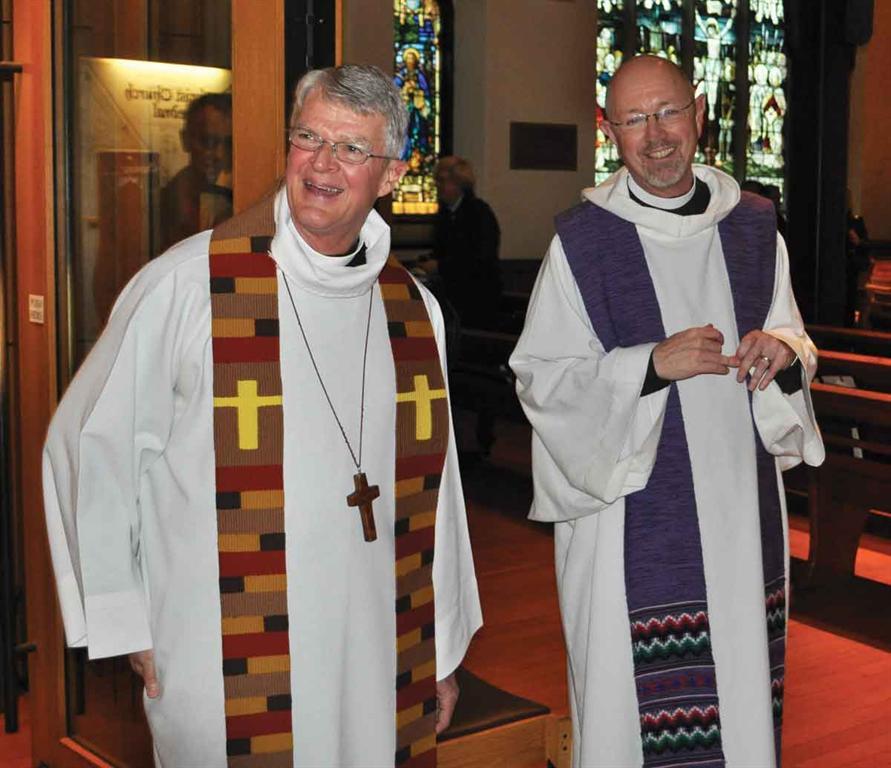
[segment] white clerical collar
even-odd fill
[[[456,201],[448,206],[451,213],[455,213],[462,203],[466,195],[462,194]]]
[[[358,247],[351,253],[339,256],[327,256],[315,250],[308,244],[294,225],[284,188],[281,189],[276,199],[276,232],[271,245],[271,256],[282,269],[302,288],[318,295],[346,297],[364,295],[375,282],[389,255],[390,244],[389,227],[375,211],[371,210],[360,232]],[[364,242],[366,249],[366,263],[347,268]]]
[[[680,208],[690,201],[695,193],[696,183],[695,176],[689,191],[680,196],[667,198],[654,195],[643,189],[633,178],[629,172],[627,179],[628,187],[631,194],[639,200],[648,205],[663,210],[675,210]]]

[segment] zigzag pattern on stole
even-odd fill
[[[276,267],[267,253],[274,230],[273,207],[268,199],[214,230],[209,251],[214,377],[214,429],[227,760],[232,768],[290,768],[293,764],[293,749],[284,518],[282,399],[279,352]]]
[[[395,509],[397,661],[397,733],[395,763],[399,768],[436,768],[436,665],[434,597],[432,576],[436,507],[448,436],[448,412],[444,381],[434,334],[424,302],[412,278],[395,259],[391,259],[380,275],[379,283],[386,308],[397,381],[397,443]],[[418,378],[423,378],[425,393],[436,393],[436,400],[410,400],[409,392],[417,390]],[[421,426],[428,415],[431,420],[429,425]]]

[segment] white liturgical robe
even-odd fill
[[[569,659],[570,698],[574,724],[574,766],[640,766],[643,760],[624,578],[624,496],[645,487],[655,460],[669,388],[640,396],[654,343],[606,351],[597,338],[558,236],[553,240],[534,289],[524,331],[511,359],[520,398],[533,428],[534,520],[555,522],[557,582]],[[703,375],[677,382],[689,449],[702,547],[713,655],[716,668],[723,748],[728,766],[769,768],[775,764],[754,441],[759,439],[776,460],[780,499],[784,503],[780,471],[803,461],[816,466],[825,457],[807,386],[816,369],[816,350],[806,335],[791,291],[785,245],[778,236],[774,295],[764,329],[787,343],[799,357],[805,386],[787,397],[775,382],[754,394],[755,431],[745,385],[737,382],[734,370],[727,376]],[[624,168],[598,187],[584,191],[583,197],[636,225],[668,335],[710,322],[724,334],[723,355],[734,355],[739,343],[730,287],[717,226],[739,201],[739,187],[726,173],[694,165],[695,175],[708,185],[712,197],[705,213],[687,216],[640,205],[629,195],[628,174]]]
[[[153,647],[162,694],[145,702],[159,767],[210,768],[226,765],[226,751],[212,412],[212,359],[207,231],[180,243],[144,268],[121,293],[106,329],[67,390],[50,427],[44,455],[45,502],[52,555],[68,642],[98,659]],[[395,749],[395,587],[394,562],[395,376],[384,307],[375,281],[389,254],[390,229],[373,210],[359,235],[367,247],[366,265],[348,266],[352,256],[328,257],[311,250],[295,230],[283,191],[276,197],[276,231],[270,253],[277,265],[284,431],[285,520],[295,767],[393,766]],[[458,666],[481,619],[454,439],[447,451],[438,502],[433,569],[437,678],[442,680]],[[370,289],[373,293],[366,383],[362,468],[381,492],[373,507],[378,539],[365,543],[357,509],[346,506],[356,470],[311,363],[283,282],[286,275],[322,379],[354,450],[359,453],[362,372]],[[421,287],[441,354],[444,350],[442,315],[431,295]]]

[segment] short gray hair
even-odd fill
[[[436,173],[445,173],[464,191],[474,191],[475,185],[475,176],[471,165],[468,160],[457,156],[446,156],[439,159],[436,168]]]
[[[340,104],[361,115],[380,114],[386,118],[386,154],[395,157],[402,157],[405,148],[408,123],[408,113],[400,92],[391,78],[375,66],[349,64],[308,71],[296,85],[294,100],[288,127],[292,130],[296,127],[306,99],[316,89],[323,98]]]

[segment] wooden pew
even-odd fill
[[[817,420],[824,425],[823,437],[827,450],[826,460],[822,466],[808,470],[808,488],[811,534],[805,584],[814,584],[853,577],[857,548],[870,509],[891,509],[891,393],[814,383],[811,390]],[[878,375],[885,376],[891,372],[891,361],[881,361]],[[857,427],[860,437],[850,435],[849,425]]]
[[[880,392],[891,392],[891,357],[885,357],[861,355],[843,352],[820,350],[818,354],[818,376],[833,375],[850,375],[856,381],[857,388]]]
[[[556,768],[571,768],[571,724],[568,717],[557,717],[545,706],[498,689],[460,666],[456,673],[461,693],[450,727],[438,737],[438,768],[541,768],[547,764]]]
[[[459,351],[457,358],[451,362],[449,373],[450,396],[454,406],[473,412],[477,416],[476,439],[484,453],[488,453],[494,443],[494,425],[496,418],[522,422],[525,418],[515,392],[515,378],[507,362],[517,340],[517,335],[495,331],[462,328],[458,347]]]
[[[808,324],[805,329],[820,351],[826,350],[884,357],[891,357],[891,333],[879,331],[850,328]]]

